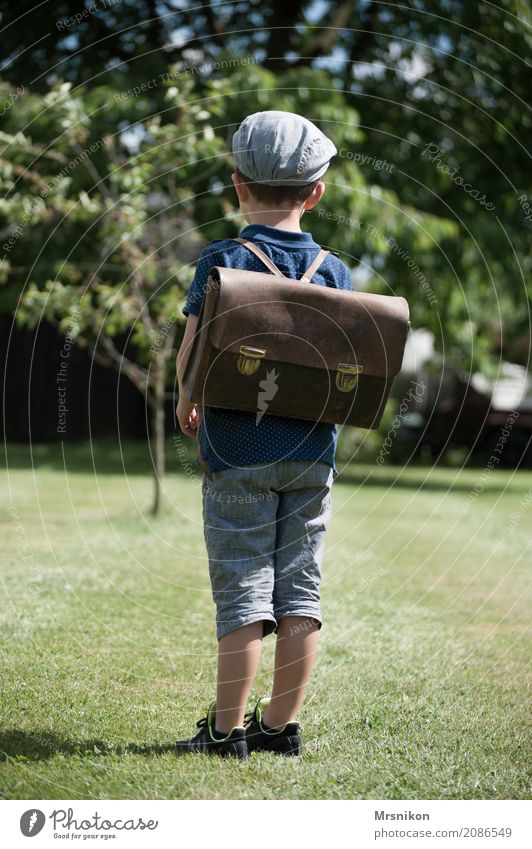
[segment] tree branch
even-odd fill
[[[348,66],[346,66],[346,79],[351,79],[351,65],[362,57],[367,51],[368,47],[375,36],[375,27],[377,20],[377,7],[375,2],[371,2],[367,8],[361,24],[358,38],[354,41],[350,49]]]
[[[309,49],[305,49],[305,56],[292,63],[292,67],[303,66],[309,65],[313,59],[326,55],[332,50],[338,38],[338,31],[344,28],[353,13],[353,4],[349,0],[340,4],[332,10],[330,19],[327,25],[321,29],[317,30],[312,44]]]
[[[284,54],[290,49],[295,31],[295,25],[302,16],[303,2],[288,2],[288,0],[273,0],[272,4],[265,7],[270,12],[269,25],[270,32],[266,50],[268,58],[276,59],[276,67],[282,67],[287,64],[283,60]]]
[[[112,200],[116,200],[113,197],[111,192],[104,182],[104,178],[101,177],[96,167],[92,161],[88,156],[84,156],[82,161],[90,175],[95,181],[94,186],[105,198]],[[84,152],[80,145],[76,143],[73,148],[78,152],[78,155],[82,155]]]

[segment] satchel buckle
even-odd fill
[[[363,366],[355,365],[344,363],[339,363],[337,368],[335,384],[339,391],[346,392],[352,391],[356,387],[358,380],[358,376],[363,370]]]
[[[265,355],[267,350],[245,346],[241,346],[239,356],[237,360],[237,369],[242,375],[249,376],[256,372],[260,365],[260,361]]]

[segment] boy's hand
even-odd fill
[[[202,418],[201,409],[197,405],[182,398],[178,402],[176,413],[181,431],[186,435],[192,437],[197,437]]]

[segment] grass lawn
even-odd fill
[[[200,756],[175,757],[171,741],[190,734],[214,694],[216,639],[201,520],[200,478],[187,477],[169,445],[165,513],[155,520],[149,512],[153,484],[143,458],[146,446],[125,445],[123,458],[114,447],[101,443],[56,447],[10,445],[2,499],[1,615],[2,670],[0,754],[0,797],[25,799],[320,798],[432,799],[453,798],[531,799],[529,594],[531,551],[532,473],[493,472],[479,495],[470,497],[483,471],[355,466],[345,469],[333,486],[333,517],[327,539],[322,594],[325,623],[311,688],[300,716],[306,751],[300,763],[260,754],[241,764]],[[268,693],[275,638],[265,639],[262,668],[252,698]]]

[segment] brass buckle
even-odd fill
[[[351,391],[356,387],[358,380],[358,376],[363,370],[363,366],[355,365],[344,363],[339,363],[337,367],[336,378],[335,383],[340,392],[347,392]]]
[[[256,372],[260,365],[260,361],[266,354],[266,349],[260,349],[247,346],[241,346],[239,356],[237,360],[237,369],[242,375],[249,376]]]

